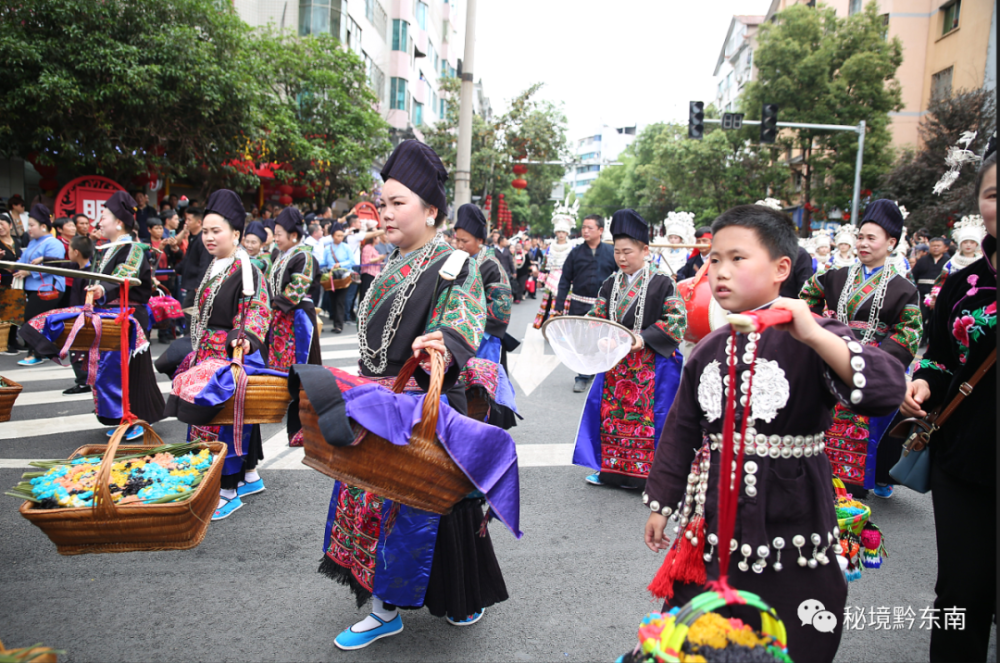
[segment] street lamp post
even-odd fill
[[[462,65],[458,138],[455,180],[455,207],[471,202],[471,151],[474,81],[473,72],[474,64],[475,30],[476,0],[467,0],[466,19],[465,53]]]

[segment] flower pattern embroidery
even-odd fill
[[[959,346],[959,363],[966,364],[970,347],[973,342],[977,341],[985,334],[986,330],[996,326],[996,302],[992,302],[985,307],[970,311],[964,310],[954,318],[952,325],[952,334]],[[975,285],[973,278],[977,275],[969,275],[970,284]]]
[[[790,386],[783,370],[777,362],[757,357],[755,364],[755,371],[753,379],[753,387],[751,399],[752,417],[769,423],[787,403],[790,395]]]

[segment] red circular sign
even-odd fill
[[[55,218],[64,217],[70,217],[76,214],[83,214],[92,220],[99,218],[105,203],[116,191],[125,191],[124,187],[106,177],[95,175],[90,175],[77,178],[71,181],[59,191],[56,200],[54,214]]]

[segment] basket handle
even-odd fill
[[[420,437],[429,440],[434,440],[436,433],[436,426],[439,414],[440,402],[445,371],[443,355],[433,348],[426,348],[425,351],[429,358],[431,364],[430,383],[424,399],[421,423],[412,432]],[[399,394],[403,392],[407,383],[421,362],[421,355],[409,359],[398,374],[393,385],[393,392]]]
[[[96,476],[93,504],[98,517],[105,520],[114,518],[117,513],[117,508],[113,500],[108,486],[111,468],[115,461],[115,453],[129,428],[133,425],[141,425],[144,429],[144,434],[142,446],[153,448],[163,445],[163,440],[152,428],[148,423],[142,420],[137,420],[130,424],[120,424],[109,442]]]

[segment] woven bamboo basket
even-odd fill
[[[291,398],[288,391],[287,378],[283,377],[263,375],[264,376],[248,376],[249,383],[247,388],[244,411],[244,425],[283,423]],[[234,425],[235,395],[226,401],[222,411],[211,420],[210,425]],[[234,359],[242,360],[242,350],[238,347],[234,352]],[[234,366],[233,370],[234,381],[242,369]]]
[[[302,424],[305,453],[304,464],[328,476],[408,506],[440,514],[448,514],[456,504],[473,490],[474,486],[447,453],[435,434],[438,417],[444,369],[442,356],[434,350],[429,350],[432,366],[429,389],[424,399],[422,419],[412,430],[409,445],[398,446],[368,431],[356,445],[340,447],[327,444],[319,428],[317,414],[304,391],[300,391],[299,415]],[[411,358],[399,373],[392,389],[400,394],[419,363],[419,359]]]
[[[0,325],[0,348],[4,349],[9,347],[9,341],[10,331],[12,327],[12,324],[8,322],[2,322]]]
[[[7,378],[0,376],[0,381],[2,381],[2,385],[0,385],[0,422],[10,421],[11,417],[13,405],[23,388],[21,385]]]
[[[192,496],[184,501],[173,503],[115,505],[107,485],[115,456],[141,452],[163,444],[162,440],[145,421],[138,421],[145,430],[142,446],[119,446],[129,425],[120,425],[107,445],[86,445],[77,449],[72,457],[104,453],[97,480],[95,507],[41,509],[26,501],[20,507],[20,513],[46,534],[63,555],[144,551],[183,550],[195,547],[203,540],[212,515],[218,503],[222,468],[227,451],[225,443],[213,442],[205,444],[215,456],[211,466]]]
[[[121,351],[121,326],[112,319],[102,318],[102,331],[99,351]],[[95,337],[94,330],[89,324],[85,324],[79,331],[70,348],[73,351],[89,351],[94,342]],[[64,330],[55,343],[58,348],[62,348],[69,336],[71,324],[67,323]]]

